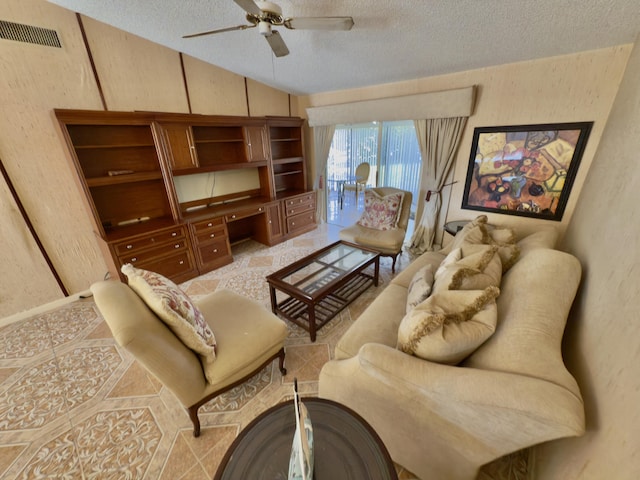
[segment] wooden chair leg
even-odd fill
[[[198,416],[198,413],[199,405],[196,405],[189,407],[188,410],[189,415],[194,427],[193,434],[196,438],[200,436],[200,424]]]
[[[396,255],[392,255],[393,259],[392,264],[392,273],[395,273],[395,266],[398,254],[394,254]]]
[[[286,375],[287,371],[285,367],[284,366],[285,356],[285,352],[284,348],[282,348],[279,353],[279,369],[281,373],[282,376]]]

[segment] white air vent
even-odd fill
[[[61,48],[60,40],[56,31],[39,27],[0,20],[0,39],[12,40],[22,42]]]

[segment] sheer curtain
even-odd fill
[[[441,205],[441,198],[440,191],[451,168],[466,124],[467,117],[453,117],[451,118],[438,118],[415,121],[415,128],[423,161],[423,169],[421,187],[420,191],[427,192],[428,200],[419,199],[422,203],[422,214],[415,228],[410,244],[410,249],[417,254],[432,249]]]
[[[335,130],[335,125],[313,126],[314,144],[315,172],[313,184],[315,190],[318,192],[316,216],[318,222],[322,223],[326,222],[327,214],[326,209],[327,201],[326,178],[324,178],[328,156],[329,154]]]

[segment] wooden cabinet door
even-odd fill
[[[244,132],[247,151],[247,158],[249,162],[266,161],[268,158],[268,153],[267,148],[268,144],[266,136],[266,127],[262,126],[244,126]]]
[[[275,202],[266,206],[268,228],[270,243],[273,244],[278,242],[285,235],[282,211],[281,202]]]
[[[162,125],[162,130],[171,168],[175,170],[191,168],[195,168],[199,166],[196,149],[194,144],[192,131],[189,125],[175,124],[177,125]]]

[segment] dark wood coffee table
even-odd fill
[[[316,340],[316,331],[325,324],[368,288],[372,285],[378,286],[379,268],[379,252],[350,243],[338,241],[301,259],[286,267],[266,277],[269,284],[272,310],[275,313],[295,323],[308,331],[312,342]],[[286,298],[278,303],[276,290],[283,292]],[[373,274],[364,271],[373,264]]]
[[[392,459],[378,435],[366,421],[351,409],[331,400],[315,398],[301,398],[308,410],[313,427],[314,449],[314,480],[397,480],[397,474]],[[270,408],[255,419],[239,434],[226,453],[213,480],[236,480],[241,479],[262,480],[287,479],[291,450],[295,428],[295,415],[293,401],[287,401]]]

